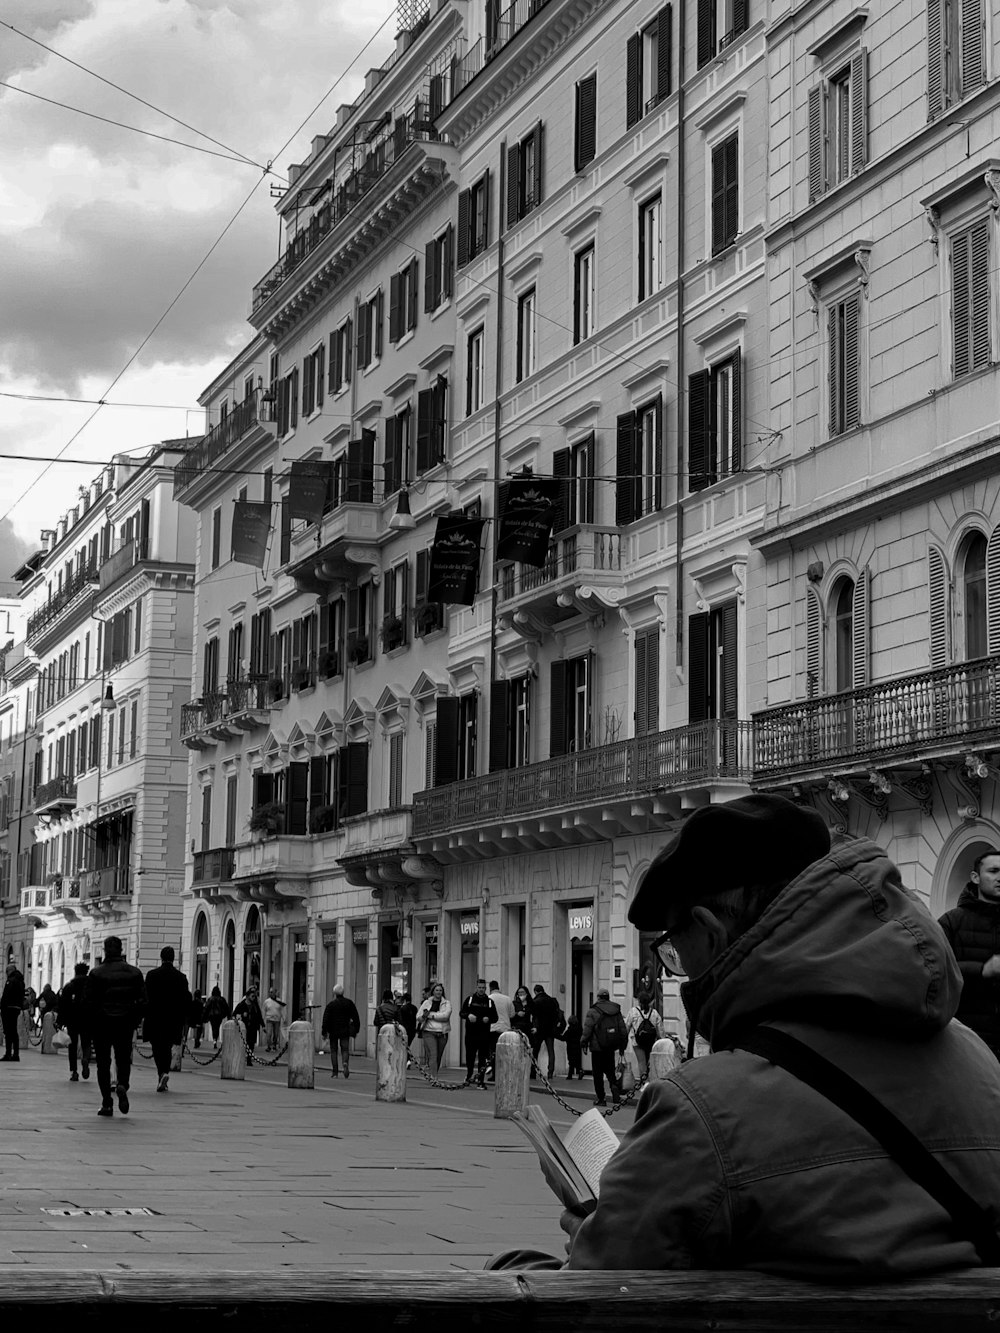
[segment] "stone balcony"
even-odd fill
[[[620,529],[580,525],[551,542],[544,567],[515,563],[502,566],[499,573],[498,607],[501,627],[519,629],[534,622],[552,624],[598,608],[617,605],[624,588],[622,568],[622,537]]]
[[[270,679],[262,674],[227,680],[225,692],[214,691],[182,706],[180,732],[182,743],[190,749],[200,750],[212,747],[219,741],[233,738],[267,725],[270,714],[270,701],[276,697]]]
[[[239,844],[233,849],[234,860],[232,874],[233,885],[241,899],[268,904],[272,908],[298,905],[309,894],[309,874],[313,870],[315,838],[308,835],[291,835],[277,834],[273,836],[259,836],[247,842]]]
[[[56,818],[74,809],[77,802],[77,786],[75,780],[62,774],[51,780],[41,784],[35,790],[32,802],[32,808],[35,815],[48,815]]]

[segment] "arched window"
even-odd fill
[[[202,912],[198,916],[196,921],[194,943],[194,976],[193,980],[194,988],[200,991],[203,997],[207,995],[208,970],[209,932],[206,915]]]
[[[235,961],[236,939],[235,924],[231,918],[226,925],[224,940],[223,963],[223,991],[225,996],[231,1007],[234,1003]]]
[[[852,580],[844,577],[837,586],[833,609],[834,629],[833,641],[835,690],[839,692],[851,689],[854,683],[854,634],[853,611],[855,587]]]
[[[967,539],[962,562],[962,609],[965,633],[965,658],[970,660],[986,656],[988,651],[987,636],[986,560],[987,552],[987,540],[983,534],[976,532]]]

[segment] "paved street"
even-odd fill
[[[350,1081],[330,1079],[325,1063],[318,1066],[314,1091],[290,1091],[284,1069],[251,1069],[245,1083],[221,1081],[218,1064],[171,1075],[169,1095],[156,1095],[152,1064],[139,1058],[133,1072],[130,1115],[104,1120],[95,1115],[100,1101],[93,1070],[89,1082],[69,1083],[65,1055],[43,1056],[34,1048],[0,1071],[0,1265],[113,1270],[171,1268],[180,1260],[194,1271],[306,1269],[479,1269],[490,1254],[516,1244],[563,1252],[557,1205],[544,1183],[534,1153],[513,1125],[493,1119],[493,1095],[473,1090],[439,1091],[411,1078],[407,1104],[376,1103],[372,1061],[357,1060]],[[150,1215],[71,1215],[85,1209],[149,1209]],[[572,1086],[579,1110],[590,1105],[589,1080]],[[554,1115],[553,1099],[534,1096]]]

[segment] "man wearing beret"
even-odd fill
[[[687,978],[680,990],[692,1027],[708,1039],[712,1051],[646,1087],[633,1125],[602,1175],[599,1202],[588,1218],[563,1214],[563,1227],[572,1235],[568,1266],[580,1269],[750,1269],[809,1279],[871,1281],[976,1264],[988,1247],[969,1233],[850,1113],[780,1062],[740,1048],[769,1033],[772,1049],[789,1035],[852,1077],[905,1125],[979,1207],[1000,1212],[1000,1065],[976,1035],[954,1020],[962,979],[943,933],[877,844],[859,838],[831,849],[827,828],[817,813],[775,796],[757,795],[697,810],[646,872],[628,914],[636,927],[663,931],[654,947],[664,967]]]

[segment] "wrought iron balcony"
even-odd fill
[[[269,676],[256,674],[247,677],[231,678],[227,681],[226,709],[228,717],[238,728],[248,731],[267,725],[270,711]]]
[[[195,885],[228,882],[232,880],[233,876],[235,852],[232,848],[224,847],[194,853],[194,862],[192,880]]]
[[[465,57],[456,64],[452,90],[452,98],[458,95],[546,5],[547,0],[516,0],[507,9],[500,13],[493,28],[488,24],[487,34],[471,47]]]
[[[81,898],[84,903],[131,895],[131,872],[128,864],[120,864],[82,871],[80,876]]]
[[[185,454],[183,461],[175,466],[173,494],[175,499],[218,459],[230,450],[241,438],[258,425],[269,426],[273,423],[273,404],[264,401],[263,394],[258,390],[232,407],[225,419],[212,428],[199,442]]]
[[[194,701],[181,706],[180,738],[183,744],[192,749],[202,749],[209,748],[214,742],[205,729],[204,724],[204,709],[201,701]]]
[[[755,786],[776,786],[785,778],[801,777],[812,771],[861,769],[889,761],[921,760],[986,743],[996,744],[1000,727],[1000,655],[895,678],[859,688],[760,711],[753,716],[753,778]]]
[[[92,593],[98,578],[98,570],[96,565],[86,566],[70,577],[50,599],[28,619],[26,634],[26,640],[29,645],[73,602],[84,592]]]
[[[38,786],[35,790],[32,805],[34,814],[53,813],[74,808],[76,804],[76,782],[65,775],[60,775],[55,778]]]
[[[751,728],[747,721],[709,720],[680,728],[646,735],[513,769],[507,769],[415,794],[413,808],[413,838],[482,825],[486,820],[522,819],[548,812],[698,787],[720,780],[747,782],[750,776]]]
[[[504,611],[531,608],[563,609],[567,616],[577,613],[574,596],[581,589],[588,593],[602,587],[621,588],[622,541],[620,529],[581,525],[550,544],[545,564],[539,567],[518,563],[505,564],[501,569],[499,599]]]
[[[100,566],[99,575],[99,590],[103,593],[140,562],[148,558],[148,542],[135,540],[125,544]]]

